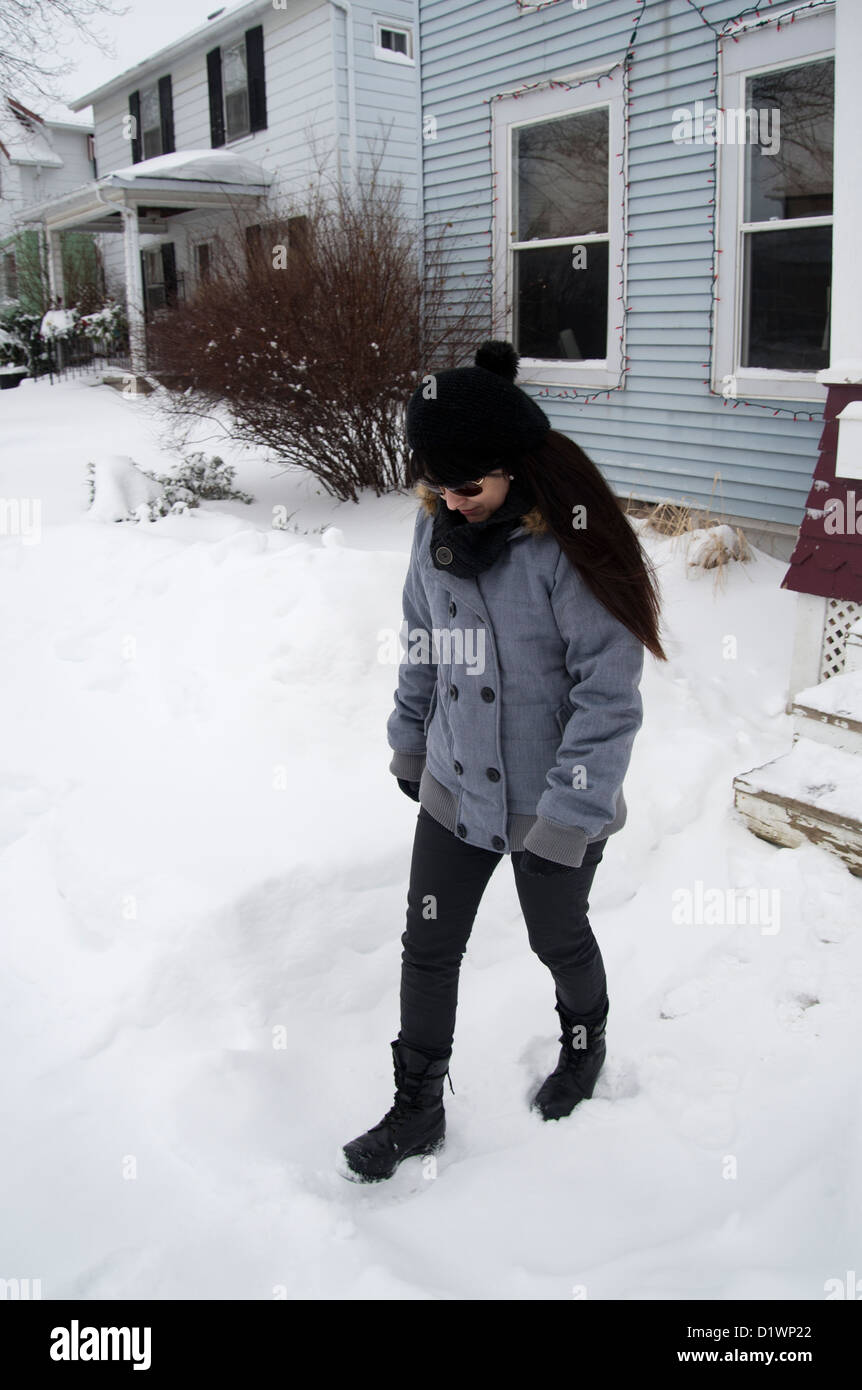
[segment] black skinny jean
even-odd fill
[[[435,1056],[449,1055],[453,1044],[460,966],[483,893],[503,854],[464,843],[420,807],[414,840],[402,958],[400,1041],[420,1051]],[[588,844],[582,865],[548,877],[525,875],[520,868],[521,852],[511,854],[517,892],[526,923],[530,946],[553,975],[558,1003],[573,1018],[588,1023],[598,1020],[607,1004],[605,971],[601,953],[587,917],[590,887],[608,837]]]

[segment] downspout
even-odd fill
[[[348,93],[348,146],[351,182],[355,185],[358,180],[356,145],[356,100],[354,54],[354,30],[352,6],[349,0],[330,0],[331,6],[344,12],[346,21],[346,46]],[[338,92],[336,87],[336,129],[338,129],[337,114]]]
[[[417,129],[418,144],[416,213],[418,232],[418,270],[420,287],[419,304],[420,349],[423,359],[427,350],[425,327],[425,276],[426,266],[425,243],[425,187],[424,174],[425,134],[423,106],[422,48],[420,31],[421,7],[419,0],[414,0],[414,15]]]

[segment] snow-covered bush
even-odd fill
[[[108,300],[99,310],[81,316],[79,320],[79,329],[84,336],[103,347],[109,347],[123,340],[128,332],[128,326],[125,312],[122,306],[114,300]]]
[[[169,389],[166,407],[180,414],[207,413],[214,402],[230,413],[233,437],[267,448],[309,472],[330,495],[355,502],[366,487],[380,494],[403,485],[403,411],[407,398],[425,371],[459,364],[475,346],[478,289],[459,285],[456,305],[448,287],[448,239],[437,233],[424,243],[424,279],[420,272],[418,232],[398,183],[382,180],[374,167],[351,184],[339,183],[322,190],[313,186],[287,208],[257,220],[257,242],[224,238],[216,271],[186,300],[172,307],[147,329],[152,374]]]
[[[73,307],[66,309],[55,309],[47,311],[42,318],[39,331],[42,338],[49,341],[67,340],[76,336],[78,331],[78,311]]]
[[[208,500],[233,500],[251,504],[253,497],[233,487],[235,469],[217,456],[208,458],[200,451],[189,455],[175,474],[157,474],[141,469],[127,456],[112,456],[100,462],[99,467],[91,461],[88,466],[90,515],[102,520],[153,520],[169,514],[181,514]]]
[[[35,376],[47,364],[45,340],[40,336],[41,316],[26,311],[18,305],[12,305],[0,311],[0,365],[26,365]]]
[[[703,528],[696,528],[687,534],[687,562],[690,567],[700,567],[706,569],[719,568],[734,560],[746,562],[751,559],[752,553],[742,530],[723,523]]]
[[[249,504],[253,501],[252,496],[233,487],[236,470],[217,456],[208,458],[200,451],[188,456],[179,470],[173,475],[146,474],[164,489],[159,497],[147,504],[149,515],[143,519],[152,519],[172,513],[181,513],[198,506],[201,501],[216,500],[234,500]]]

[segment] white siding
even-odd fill
[[[277,175],[270,189],[273,203],[303,192],[321,165],[329,178],[349,169],[348,58],[344,12],[320,0],[296,0],[288,10],[264,9],[237,28],[237,34],[257,23],[263,23],[268,129],[229,144]],[[371,143],[388,133],[383,175],[402,178],[409,207],[415,212],[418,195],[418,66],[392,63],[374,57],[374,18],[380,17],[416,28],[414,0],[389,0],[383,8],[355,2],[353,59],[357,153],[360,166],[367,160]],[[97,170],[100,176],[131,164],[131,145],[122,136],[130,92],[170,71],[176,150],[208,149],[211,145],[206,53],[218,41],[223,48],[232,36],[209,41],[204,34],[198,49],[95,104]],[[210,232],[233,226],[231,214],[195,212],[172,218],[167,236],[141,238],[144,248],[166,239],[175,242],[178,272],[186,276],[186,290],[193,286],[193,243]],[[120,237],[104,237],[107,275],[121,285],[124,256]]]

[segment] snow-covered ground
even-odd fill
[[[86,462],[118,452],[155,471],[169,471],[157,398],[130,398],[85,379],[53,386],[29,381],[0,397],[1,497],[40,501],[39,526],[0,538],[0,614],[3,660],[0,757],[0,847],[3,1166],[0,1277],[41,1278],[43,1298],[815,1299],[860,1262],[862,883],[822,849],[779,849],[752,837],[732,808],[732,778],[790,747],[791,723],[784,710],[795,598],[778,587],[786,565],[763,554],[732,568],[722,589],[667,539],[646,540],[660,571],[670,663],[645,662],[645,718],[626,783],[629,824],[609,842],[591,894],[591,919],[605,955],[611,1001],[608,1061],[595,1097],[558,1124],[531,1115],[526,1100],[558,1054],[551,979],[529,949],[507,859],[490,882],[463,967],[446,1146],[435,1164],[412,1159],[387,1184],[353,1186],[334,1171],[338,1146],[380,1118],[392,1100],[390,1039],[397,1034],[400,942],[416,809],[391,778],[385,732],[397,668],[379,658],[386,631],[397,630],[415,503],[409,495],[338,505],[305,476],[209,436],[200,447],[233,461],[255,504],[216,503],[147,525],[103,523],[87,518]],[[720,892],[719,923],[685,922],[686,894]],[[747,925],[728,920],[749,889],[766,915]],[[286,506],[293,530],[272,529],[273,507]]]

